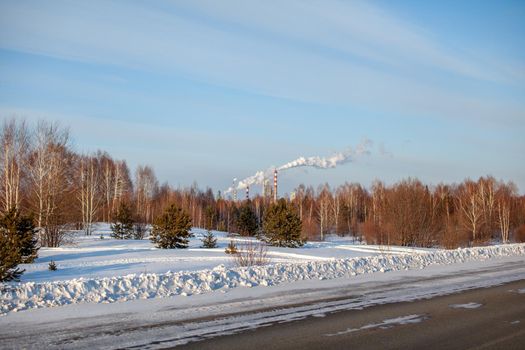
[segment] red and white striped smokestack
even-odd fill
[[[277,169],[274,169],[274,188],[273,199],[275,203],[277,200],[277,182]]]
[[[246,200],[249,200],[249,186],[247,186],[246,189]]]

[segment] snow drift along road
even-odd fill
[[[369,273],[413,269],[420,269],[433,264],[450,264],[478,260],[484,260],[496,257],[521,255],[525,255],[525,244],[506,245],[448,250],[441,250],[429,253],[353,258],[336,260],[325,262],[289,263],[279,263],[270,265],[227,269],[222,264],[213,269],[190,272],[182,272],[159,274],[144,274],[95,279],[77,279],[40,283],[30,282],[5,285],[0,294],[0,314],[34,308],[50,307],[83,302],[105,303],[130,300],[205,293],[210,291],[241,287],[265,286],[301,280],[340,278]]]

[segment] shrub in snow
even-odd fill
[[[248,266],[265,265],[269,263],[269,258],[267,257],[267,253],[268,249],[266,244],[261,243],[257,242],[250,241],[240,245],[238,251],[234,254],[236,265],[241,267],[244,266]]]
[[[237,252],[237,248],[233,241],[230,241],[230,242],[226,248],[225,251],[226,254],[236,254]]]
[[[55,262],[54,261],[50,261],[48,265],[48,269],[51,271],[55,271],[57,270],[57,266]]]
[[[21,275],[25,271],[17,268],[18,264],[23,263],[31,263],[37,256],[37,239],[35,235],[35,228],[30,217],[21,216],[17,209],[13,208],[0,217],[0,281],[18,280]]]
[[[216,248],[217,246],[217,240],[213,234],[210,230],[209,231],[208,229],[206,234],[201,241],[202,241],[203,245],[203,248]]]
[[[192,221],[189,215],[184,212],[184,211],[173,204],[165,210],[165,212],[155,219],[151,233],[151,241],[159,248],[187,248],[191,235],[190,230],[192,225]]]
[[[123,202],[122,202],[119,207],[114,217],[114,221],[111,227],[112,232],[111,237],[118,239],[130,239],[133,234],[133,219],[132,212],[130,206]]]
[[[293,206],[285,201],[284,199],[280,199],[277,203],[272,204],[265,213],[263,224],[263,230],[268,243],[275,246],[290,247],[294,248],[302,246],[305,242],[301,239],[302,223]]]

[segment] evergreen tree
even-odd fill
[[[201,241],[202,241],[203,245],[203,248],[216,248],[217,246],[217,240],[213,234],[209,229],[206,234]]]
[[[50,261],[48,265],[48,270],[52,271],[56,271],[57,270],[57,266],[55,262],[54,261]]]
[[[35,233],[36,230],[30,217],[22,216],[16,209],[12,208],[3,215],[0,219],[0,281],[19,280],[19,278],[24,271],[17,268],[18,264],[23,263],[32,263],[37,256],[37,239]]]
[[[6,236],[0,233],[0,282],[13,280],[18,281],[24,270],[20,270],[17,266],[21,263],[20,258],[20,251],[19,247],[15,243]]]
[[[170,249],[173,248],[188,248],[189,238],[192,237],[190,230],[192,226],[192,221],[189,215],[175,205],[173,204],[166,209],[164,213],[157,217],[154,221],[151,233],[151,241],[156,244],[158,248]]]
[[[290,247],[295,248],[303,245],[305,243],[301,238],[302,223],[299,217],[295,211],[292,205],[287,203],[284,199],[280,199],[277,203],[272,204],[265,213],[263,224],[263,229],[268,243],[275,246]]]
[[[132,212],[130,206],[123,202],[122,202],[119,207],[115,216],[114,217],[114,222],[111,226],[112,233],[111,236],[117,239],[130,239],[134,232],[134,222]]]
[[[254,236],[257,232],[258,226],[257,219],[256,215],[251,206],[251,204],[249,201],[241,207],[239,211],[239,215],[237,219],[237,226],[240,234],[244,236]]]

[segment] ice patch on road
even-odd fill
[[[383,329],[387,329],[392,327],[396,325],[401,325],[419,323],[423,321],[428,318],[428,316],[422,315],[406,315],[408,316],[403,316],[395,318],[383,320],[382,322],[378,323],[374,323],[365,325],[359,328],[350,328],[346,330],[331,334],[325,334],[325,336],[335,336],[342,335],[363,330],[373,329],[378,328]]]
[[[519,324],[520,322],[520,320],[516,320],[511,322],[510,323],[514,325],[515,324]]]
[[[474,261],[482,261],[493,258],[525,254],[525,244],[511,244],[498,246],[467,248],[452,250],[441,250],[428,253],[361,257],[323,261],[314,261],[298,263],[279,263],[263,266],[228,268],[222,265],[207,270],[170,272],[161,274],[152,273],[100,278],[80,278],[62,281],[13,283],[5,284],[0,291],[0,314],[28,309],[57,306],[83,302],[102,303],[110,303],[130,300],[177,296],[186,296],[241,287],[268,286],[304,280],[324,280],[342,278],[371,273],[415,269],[422,269],[431,265],[444,265]]]
[[[519,288],[518,293],[523,294],[525,294],[525,288],[521,289],[520,290]]]
[[[478,308],[482,306],[483,305],[478,303],[472,302],[464,304],[455,304],[449,305],[449,307],[457,309],[459,308],[468,309],[474,309]]]

